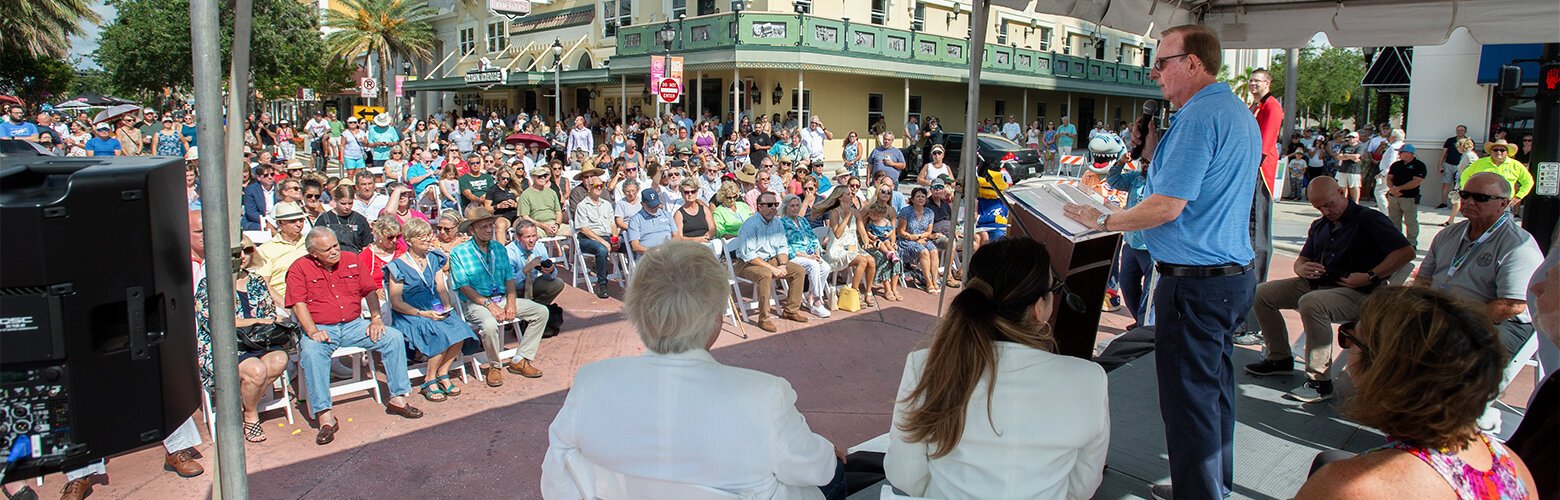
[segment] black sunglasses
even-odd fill
[[[1053,276],[1054,284],[1048,289],[1048,293],[1060,295],[1064,304],[1071,310],[1075,312],[1082,312],[1086,309],[1082,298],[1070,290],[1064,280],[1057,278]]]
[[[779,205],[779,203],[777,202],[759,202],[758,205],[762,207],[775,207]]]
[[[1474,192],[1465,190],[1461,190],[1457,192],[1462,199],[1470,199],[1474,201],[1482,203],[1489,202],[1493,200],[1505,200],[1509,198]]]
[[[1340,327],[1337,336],[1337,343],[1340,348],[1345,349],[1351,347],[1357,347],[1364,355],[1369,356],[1370,352],[1360,340],[1352,334],[1354,323],[1349,323]]]
[[[307,199],[319,199],[322,197],[318,194],[306,194],[305,197]]]

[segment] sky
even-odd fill
[[[82,36],[75,36],[70,38],[71,49],[70,54],[73,59],[80,58],[77,66],[84,69],[96,69],[100,68],[91,58],[91,53],[99,47],[99,34],[102,28],[113,21],[117,15],[114,8],[106,4],[104,0],[91,0],[91,8],[103,18],[103,23],[99,25],[85,25]]]

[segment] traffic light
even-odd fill
[[[1539,76],[1539,95],[1553,99],[1560,98],[1560,62],[1550,62],[1544,64],[1541,68]]]

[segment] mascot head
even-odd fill
[[[1089,170],[1101,175],[1106,174],[1110,168],[1120,157],[1126,149],[1126,145],[1118,135],[1113,133],[1102,133],[1095,136],[1089,143],[1089,148],[1091,155],[1091,162]]]

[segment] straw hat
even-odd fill
[[[1488,142],[1483,146],[1487,154],[1493,154],[1494,147],[1501,146],[1505,148],[1508,156],[1515,155],[1518,150],[1517,145],[1509,143],[1503,139]]]
[[[465,220],[460,223],[458,229],[461,232],[469,232],[470,225],[486,220],[492,219],[498,217],[492,211],[483,206],[474,204],[466,208],[465,215]]]
[[[757,169],[749,163],[740,170],[735,173],[735,177],[740,181],[745,183],[752,184],[756,182]]]

